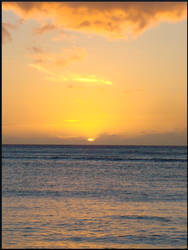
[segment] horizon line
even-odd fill
[[[147,144],[141,145],[143,144],[131,144],[133,145],[129,144],[92,144],[94,143],[90,144],[91,143],[85,144],[43,144],[45,143],[38,144],[26,143],[28,144],[24,143],[2,143],[2,147],[4,145],[13,145],[17,146],[17,145],[34,146],[146,146],[150,147],[151,146],[164,147],[162,146],[167,147],[187,147],[187,145],[161,145]]]

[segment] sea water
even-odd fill
[[[99,146],[91,145],[87,146],[37,145],[2,145],[2,248],[110,248],[186,248],[187,242],[187,147],[175,146]]]

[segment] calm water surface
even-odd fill
[[[186,248],[187,242],[187,209],[187,147],[115,146],[64,146],[4,145],[2,162],[3,186],[3,221],[2,240],[3,248]]]

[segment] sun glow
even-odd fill
[[[95,141],[96,140],[92,138],[88,138],[88,141],[91,142]]]

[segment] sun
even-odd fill
[[[88,138],[88,141],[91,142],[95,141],[95,139],[93,138]]]

